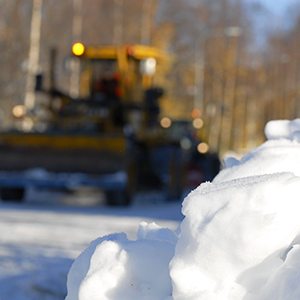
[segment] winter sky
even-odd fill
[[[271,11],[275,14],[277,15],[281,15],[285,13],[285,11],[290,5],[295,4],[300,1],[298,0],[259,0],[259,2],[260,2],[264,5]],[[253,1],[254,0],[249,0],[249,2]]]

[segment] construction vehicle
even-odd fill
[[[160,111],[160,98],[164,92],[156,83],[156,72],[167,60],[166,53],[156,48],[140,45],[110,46],[85,46],[77,42],[73,47],[73,59],[80,67],[80,97],[74,98],[56,89],[54,72],[55,58],[55,51],[51,52],[51,61],[50,88],[44,89],[41,75],[37,75],[36,92],[47,94],[49,98],[46,108],[46,117],[37,116],[34,111],[20,116],[23,118],[30,118],[32,127],[28,132],[13,131],[0,133],[0,172],[0,195],[3,200],[21,200],[28,186],[55,188],[70,188],[75,182],[77,186],[84,185],[95,186],[105,190],[107,205],[129,205],[137,191],[161,190],[167,199],[179,199],[182,191],[182,154],[179,141],[169,136],[166,130],[159,125],[158,118]],[[28,171],[40,167],[51,175],[41,178],[28,176]]]

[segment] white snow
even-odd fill
[[[262,145],[251,151],[239,161],[232,158],[225,160],[225,169],[220,172],[213,181],[202,184],[185,198],[182,209],[185,218],[181,223],[180,230],[162,228],[154,223],[141,223],[135,240],[128,239],[125,233],[113,234],[94,240],[74,262],[68,275],[68,295],[66,300],[110,299],[138,300],[142,299],[165,300],[217,300],[295,300],[300,298],[300,233],[300,133],[300,118],[293,121],[283,120],[269,122],[266,126],[265,133],[268,140]]]
[[[83,206],[87,199],[88,205],[92,205],[100,195],[85,190],[72,197],[77,206],[70,206],[71,197],[57,192],[31,191],[27,197],[26,202],[21,204],[13,204],[0,201],[0,300],[64,300],[67,293],[67,275],[74,260],[87,248],[91,241],[114,232],[125,231],[129,239],[137,239],[138,224],[146,221],[150,223],[155,221],[158,225],[176,230],[182,218],[180,211],[181,202],[163,204],[159,203],[151,204],[150,199],[144,207],[138,203],[129,208],[113,208],[100,205],[94,206]],[[68,205],[61,205],[66,197]],[[139,235],[147,234],[147,227]]]
[[[262,288],[269,278],[283,262],[282,258],[286,253],[295,237],[300,230],[299,214],[300,206],[299,196],[300,190],[300,179],[289,173],[280,173],[280,174],[256,176],[238,179],[217,184],[211,183],[204,184],[189,195],[189,200],[184,202],[183,212],[186,217],[181,226],[181,234],[170,269],[174,286],[173,299],[242,299],[248,293],[253,295],[251,299],[257,299],[256,293]],[[268,264],[264,262],[267,258]]]

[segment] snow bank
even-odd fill
[[[266,282],[274,271],[283,262],[283,258],[300,229],[299,213],[300,209],[300,179],[289,172],[280,174],[249,177],[217,184],[211,183],[203,184],[189,195],[183,206],[183,212],[186,217],[181,226],[181,234],[176,249],[175,257],[172,261],[170,270],[174,286],[173,299],[191,300],[198,299],[228,299],[232,300],[241,299],[248,293],[255,294]],[[262,263],[265,259],[269,263]]]
[[[95,240],[75,261],[69,273],[68,282],[68,295],[66,300],[104,299],[203,300],[217,299],[240,300],[295,300],[300,298],[299,273],[300,261],[300,220],[299,216],[300,206],[300,118],[293,121],[270,121],[265,128],[265,133],[268,139],[265,143],[250,152],[239,161],[232,158],[225,160],[226,168],[219,173],[213,181],[202,184],[184,199],[182,212],[186,216],[181,225],[179,239],[174,231],[161,228],[154,224],[141,223],[139,228],[136,241],[129,241],[125,234],[115,234]]]

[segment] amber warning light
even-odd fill
[[[80,43],[75,43],[72,48],[72,50],[73,54],[77,56],[81,56],[84,53],[85,49],[84,45]]]

